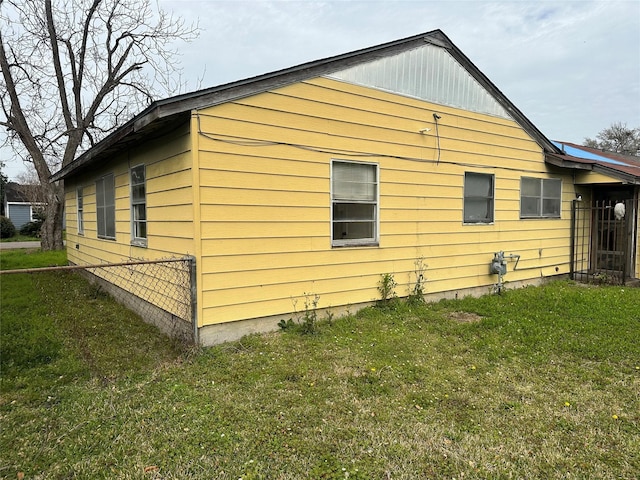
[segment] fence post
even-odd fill
[[[186,258],[189,266],[190,286],[191,319],[193,330],[193,341],[195,345],[199,344],[197,309],[197,286],[196,263],[196,258],[193,256],[187,256]]]
[[[578,200],[573,198],[572,204],[570,226],[570,263],[570,279],[575,281],[575,267],[574,263],[575,259],[575,245],[576,237],[575,233],[576,225],[576,212],[578,204]]]

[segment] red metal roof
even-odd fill
[[[592,170],[621,179],[627,183],[640,184],[640,157],[620,154],[613,152],[609,152],[568,142],[556,142],[562,147],[570,147],[571,155],[565,154],[547,153],[546,157],[549,162],[558,166],[569,167],[588,170]]]

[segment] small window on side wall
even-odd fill
[[[97,227],[97,237],[111,240],[115,239],[115,183],[113,174],[109,174],[99,178],[96,182],[96,205]]]
[[[378,166],[374,164],[340,161],[333,161],[331,174],[332,246],[365,245],[377,244],[378,240]]]
[[[131,214],[132,236],[132,243],[140,245],[146,245],[147,235],[146,200],[146,172],[144,164],[132,168],[130,172],[131,188]]]
[[[547,179],[527,177],[521,177],[521,187],[520,218],[561,218],[561,179]]]
[[[77,190],[77,233],[82,235],[84,232],[84,202],[83,187],[79,187]]]
[[[492,174],[486,174],[470,172],[466,172],[464,182],[464,211],[463,215],[464,219],[464,223],[475,224],[480,224],[492,223],[494,220],[494,182],[495,176]]]

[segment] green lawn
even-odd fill
[[[0,239],[0,242],[8,242],[6,243],[13,242],[25,242],[36,241],[40,242],[40,238],[38,237],[34,237],[23,235],[22,235],[18,233],[12,237]]]
[[[588,287],[561,281],[542,287],[508,291],[503,295],[415,306],[397,302],[345,318],[320,322],[315,335],[303,335],[294,329],[207,349],[187,348],[169,340],[73,274],[2,275],[0,419],[0,477],[14,479],[22,471],[26,478],[283,479],[572,478],[636,479],[640,465],[640,288]],[[9,263],[1,252],[2,269]]]
[[[23,242],[31,242],[35,241],[40,242],[42,238],[38,237],[34,237],[25,235],[21,235],[20,233],[16,233],[13,237],[0,239],[0,243]],[[63,239],[66,239],[66,230],[63,230]]]

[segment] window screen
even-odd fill
[[[469,172],[466,172],[464,183],[464,223],[490,223],[494,221],[494,175]]]
[[[546,179],[526,177],[521,177],[521,195],[520,214],[521,218],[560,218],[561,214],[561,179]]]
[[[332,241],[334,245],[341,245],[371,243],[377,242],[378,194],[378,166],[373,164],[333,161],[332,166]]]
[[[115,187],[113,174],[109,174],[101,178],[96,181],[96,198],[97,220],[97,233],[99,238],[115,239]]]

